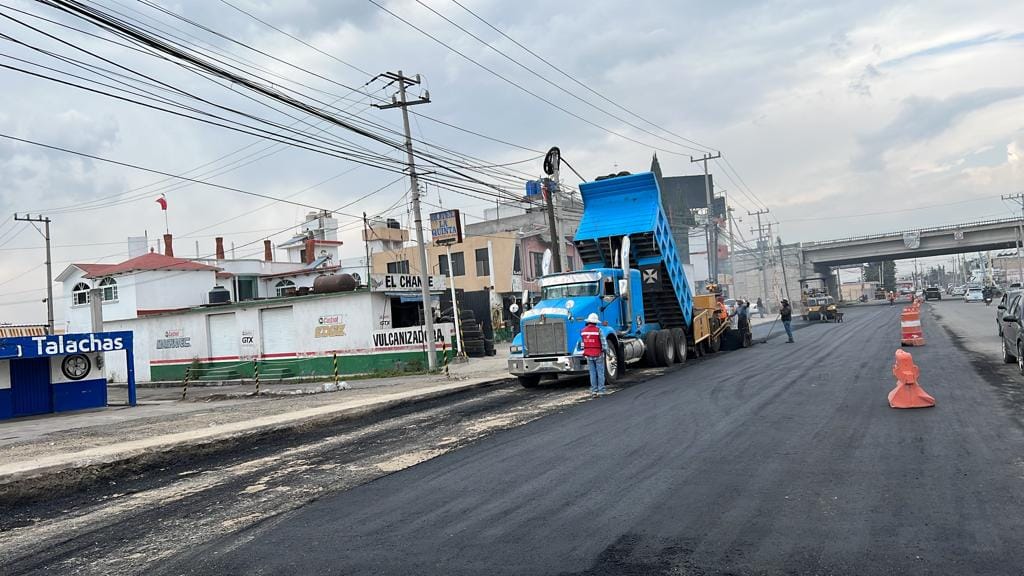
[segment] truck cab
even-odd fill
[[[514,339],[510,351],[509,370],[524,386],[531,387],[545,374],[582,374],[588,371],[583,353],[581,333],[588,315],[595,312],[601,320],[599,327],[608,344],[606,356],[606,376],[613,382],[621,373],[625,359],[639,358],[643,351],[623,350],[636,320],[642,323],[642,308],[635,310],[628,296],[628,288],[622,281],[626,276],[620,268],[596,268],[585,270],[544,276],[540,281],[542,297],[531,309],[523,311],[521,318],[521,331]],[[634,286],[639,283],[639,271],[630,270],[631,282]]]

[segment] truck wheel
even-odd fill
[[[669,367],[674,363],[675,357],[675,350],[672,335],[669,330],[659,330],[656,334],[656,353],[657,365],[661,367]]]
[[[675,353],[675,362],[682,364],[686,362],[688,354],[687,337],[685,330],[681,328],[673,328],[671,331]]]
[[[525,388],[533,388],[538,386],[540,379],[540,375],[523,375],[517,377],[519,383]]]
[[[605,383],[614,383],[618,381],[624,364],[621,359],[620,349],[614,340],[609,339],[607,343],[607,350],[605,354]]]
[[[656,337],[658,332],[652,331],[645,334],[643,340],[645,347],[643,359],[646,366],[649,367],[653,367],[657,366],[657,360],[656,347],[657,349]]]
[[[709,346],[709,351],[712,353],[716,353],[720,351],[721,347],[721,336],[710,339]]]

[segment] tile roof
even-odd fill
[[[92,278],[138,271],[217,271],[219,268],[195,262],[190,260],[168,256],[154,252],[151,252],[117,264],[110,265],[102,264],[76,264],[74,265],[87,272],[86,277]]]

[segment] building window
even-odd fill
[[[98,287],[103,290],[102,295],[102,301],[106,302],[118,300],[118,289],[115,280],[109,276],[101,280]]]
[[[447,277],[449,274],[447,255],[446,254],[442,254],[438,256],[438,264],[439,274]]]
[[[409,260],[401,260],[403,261],[391,262],[387,263],[387,273],[392,274],[409,274]]]
[[[530,252],[531,259],[532,263],[532,272],[533,278],[540,278],[543,274],[543,266],[544,254],[541,252]]]
[[[258,296],[257,277],[251,276],[239,276],[236,280],[237,291],[236,296],[236,301],[244,301],[256,299]]]
[[[89,304],[89,295],[90,287],[88,284],[80,282],[75,285],[72,290],[72,301],[74,306],[79,306]]]
[[[465,262],[464,253],[460,252],[451,253],[452,265],[452,271],[454,276],[465,276]]]
[[[294,282],[290,280],[285,279],[278,282],[275,286],[275,295],[278,297],[288,296],[293,294],[295,290],[295,286]]]
[[[489,276],[490,272],[490,267],[489,254],[487,248],[475,249],[476,274],[478,277]]]

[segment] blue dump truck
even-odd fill
[[[718,316],[715,294],[694,295],[679,256],[654,173],[648,172],[607,178],[579,185],[585,209],[573,242],[584,265],[582,270],[543,276],[539,281],[543,298],[520,316],[520,331],[512,343],[508,369],[524,387],[535,387],[543,376],[583,374],[587,372],[580,335],[588,315],[595,312],[600,318],[602,335],[607,340],[606,379],[611,383],[620,377],[629,362],[641,361],[649,365],[665,366],[684,361],[690,356],[718,351],[729,324]]]

